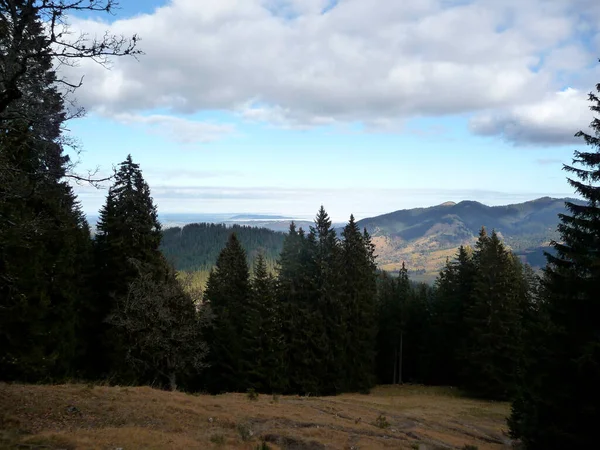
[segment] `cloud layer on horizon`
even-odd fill
[[[158,183],[150,183],[153,197],[162,214],[207,212],[216,213],[257,213],[282,214],[298,217],[313,218],[320,204],[325,205],[328,212],[335,221],[346,221],[351,211],[358,219],[386,213],[400,209],[432,206],[448,201],[474,200],[490,205],[501,205],[518,203],[549,195],[553,197],[561,197],[573,196],[565,193],[507,192],[478,189],[376,188],[337,189],[333,188],[321,189],[303,187],[287,188],[272,186],[249,187],[227,186],[162,184]],[[86,212],[94,216],[104,201],[106,191],[86,185],[75,188],[79,197],[84,199],[88,208]]]

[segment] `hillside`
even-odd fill
[[[255,449],[259,448],[308,450],[333,449],[427,449],[462,448],[467,445],[483,450],[510,448],[506,432],[505,418],[509,411],[507,403],[479,401],[460,397],[452,389],[414,386],[376,388],[370,395],[346,394],[334,397],[260,396],[257,401],[249,401],[244,394],[228,394],[216,396],[192,395],[155,390],[148,387],[113,387],[86,385],[33,386],[0,383],[0,448],[92,450],[109,449]],[[378,427],[376,421],[382,415]]]
[[[429,281],[433,280],[448,258],[452,258],[460,245],[473,245],[481,227],[496,230],[510,247],[525,261],[535,267],[542,267],[545,263],[544,253],[550,241],[557,238],[558,214],[564,212],[564,200],[545,197],[533,201],[505,206],[488,206],[474,201],[448,202],[433,207],[402,210],[358,221],[360,228],[367,227],[377,248],[378,262],[381,268],[391,271],[398,270],[404,260],[415,279]],[[259,252],[263,253],[270,268],[274,268],[283,244],[284,232],[290,227],[287,220],[268,221],[262,217],[248,225],[225,223],[217,224],[201,223],[164,229],[162,251],[178,270],[202,272],[202,283],[214,264],[230,233],[235,231],[247,253],[250,266]],[[301,222],[297,224],[308,229],[312,222]]]
[[[180,271],[209,271],[216,262],[218,255],[225,245],[231,232],[235,232],[247,254],[250,267],[256,256],[261,252],[266,259],[269,267],[273,267],[282,249],[284,234],[263,228],[237,225],[228,226],[223,224],[195,223],[179,227],[166,228],[163,232],[163,237],[161,249],[166,258]]]
[[[543,198],[519,204],[492,207],[473,201],[465,201],[458,203],[448,202],[434,207],[403,210],[359,221],[358,226],[367,228],[374,238],[380,266],[389,270],[397,270],[405,260],[410,270],[420,272],[429,277],[433,277],[444,264],[447,257],[452,257],[460,245],[473,244],[482,226],[496,230],[511,248],[525,260],[533,265],[541,265],[544,261],[542,255],[544,247],[553,239],[557,238],[556,228],[558,223],[558,214],[565,211],[564,203],[566,199]]]

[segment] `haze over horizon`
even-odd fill
[[[585,146],[572,136],[592,120],[586,97],[600,75],[600,4],[591,0],[472,1],[422,0],[389,3],[382,0],[193,0],[123,0],[115,16],[73,17],[73,28],[95,33],[140,34],[142,57],[115,59],[110,71],[87,60],[66,74],[74,79],[85,73],[84,87],[77,91],[78,102],[88,110],[87,117],[70,122],[68,126],[84,147],[79,170],[98,167],[103,175],[130,154],[142,169],[161,213],[256,213],[312,217],[322,203],[335,220],[345,220],[352,212],[359,219],[402,209],[432,206],[448,201],[475,200],[491,206],[517,203],[543,197],[574,197],[560,165],[571,161],[573,151]],[[94,216],[103,203],[107,191],[79,185],[75,188],[86,213]]]

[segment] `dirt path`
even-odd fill
[[[449,389],[412,386],[376,388],[370,395],[348,394],[335,397],[261,396],[254,402],[241,393],[212,396],[164,392],[145,387],[135,388],[74,385],[52,386],[33,386],[0,384],[0,448],[43,449],[124,449],[209,449],[214,448],[315,450],[326,449],[491,449],[509,449],[510,442],[505,433],[505,418],[509,411],[506,403],[486,402],[462,398]],[[260,447],[264,441],[268,447]]]

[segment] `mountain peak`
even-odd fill
[[[439,205],[439,206],[448,207],[456,206],[456,203],[452,201],[449,201],[445,202]]]

